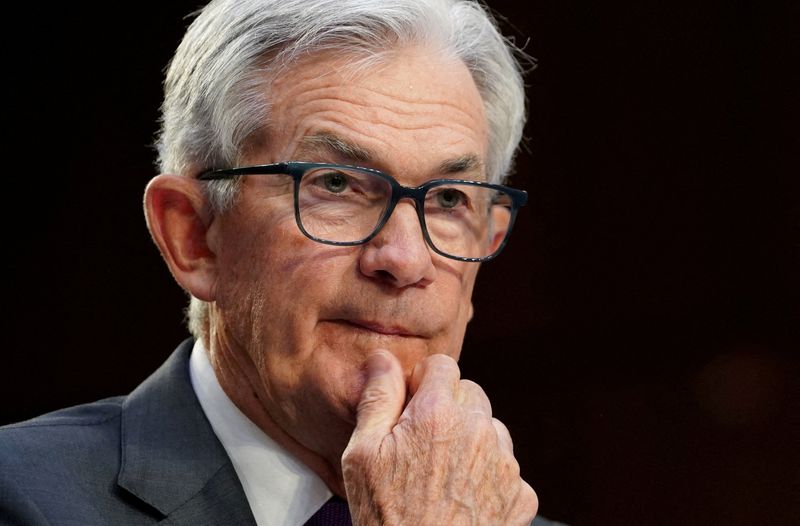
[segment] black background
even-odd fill
[[[506,19],[502,25],[540,64],[527,78],[531,110],[526,142],[513,183],[531,193],[506,253],[482,268],[475,294],[476,313],[462,357],[463,375],[482,384],[492,399],[496,415],[510,427],[524,476],[539,491],[542,514],[575,524],[791,524],[800,516],[800,418],[798,350],[800,345],[800,211],[797,2],[639,2],[490,2]],[[173,2],[107,3],[101,10],[73,5],[5,13],[4,47],[3,274],[3,358],[0,368],[1,424],[65,406],[128,392],[161,363],[187,332],[182,326],[184,295],[171,279],[147,233],[141,210],[141,192],[155,173],[153,143],[164,69],[197,3]]]

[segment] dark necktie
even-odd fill
[[[352,523],[347,502],[335,495],[334,494],[305,524],[305,526],[352,526]]]

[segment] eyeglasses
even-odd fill
[[[285,162],[273,164],[205,171],[197,179],[206,181],[232,179],[252,175],[287,175],[294,180],[294,203],[296,223],[305,236],[317,242],[340,246],[351,246],[367,243],[378,234],[401,199],[410,199],[414,201],[425,241],[438,254],[456,260],[471,262],[481,262],[494,258],[506,244],[518,210],[527,200],[527,192],[500,185],[471,180],[435,179],[413,188],[400,185],[393,177],[375,169],[324,163]]]

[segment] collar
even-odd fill
[[[196,341],[191,355],[189,369],[192,386],[199,402],[213,430],[231,461],[241,483],[248,502],[258,525],[263,526],[270,524],[303,524],[333,495],[322,480],[311,470],[268,436],[242,413],[230,399],[220,386],[202,342]]]

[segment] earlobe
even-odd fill
[[[180,285],[193,296],[204,301],[213,301],[216,278],[216,257],[208,242],[208,233],[213,219],[207,207],[203,192],[196,180],[186,177],[162,174],[151,180],[145,191],[144,206],[148,228],[154,241],[158,247],[173,276]]]

